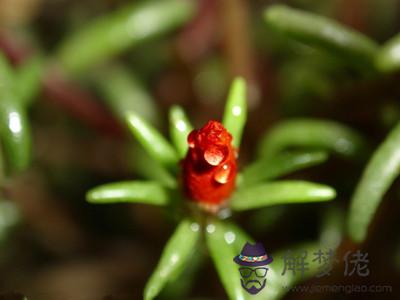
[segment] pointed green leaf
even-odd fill
[[[174,29],[189,20],[194,10],[194,4],[192,1],[170,0],[153,0],[151,1],[143,1],[128,6],[122,7],[118,10],[105,16],[101,17],[89,24],[79,27],[84,28],[67,37],[61,45],[59,49],[56,61],[61,63],[62,67],[66,70],[72,73],[77,74],[81,73],[95,65],[133,46],[139,45],[142,42],[168,32]]]
[[[168,193],[161,185],[155,182],[145,181],[127,181],[125,182],[121,182],[105,184],[92,189],[86,194],[87,201],[92,203],[101,204],[124,202],[133,202],[157,205],[164,205],[168,204]]]
[[[348,221],[348,231],[351,237],[354,241],[361,242],[366,238],[368,227],[371,222],[376,210],[384,195],[400,172],[400,122],[389,134],[385,140],[374,153],[367,165],[352,197]]]
[[[365,154],[365,142],[361,135],[352,129],[346,126],[336,122],[326,120],[312,119],[294,119],[282,122],[273,128],[263,137],[260,145],[258,151],[260,157],[271,158],[281,151],[291,148],[312,149],[319,149],[332,151],[337,154],[345,157],[349,157],[359,159]]]
[[[345,225],[343,221],[345,218],[344,212],[336,206],[329,205],[331,206],[327,207],[322,216],[322,223],[320,227],[320,243],[325,246],[332,248],[337,248],[342,241],[344,235],[345,229]]]
[[[134,172],[138,175],[146,179],[160,183],[161,185],[171,189],[176,189],[177,185],[177,178],[174,176],[167,170],[157,161],[150,157],[148,153],[139,145],[133,144],[131,148],[131,153],[127,158]]]
[[[387,42],[383,45],[376,56],[376,60],[375,61],[377,69],[383,72],[392,72],[398,70],[400,67],[400,34],[397,34]]]
[[[122,66],[107,66],[107,68],[97,74],[95,79],[97,86],[104,95],[106,103],[117,117],[122,120],[125,118],[125,113],[128,111],[134,111],[145,119],[157,125],[160,119],[160,115],[155,101],[133,72]]]
[[[154,299],[168,282],[179,275],[190,261],[191,255],[197,255],[198,247],[197,245],[201,234],[200,225],[192,220],[186,219],[181,222],[169,240],[163,251],[161,258],[157,266],[145,287],[144,294],[144,300],[150,300]]]
[[[2,97],[0,95],[0,134],[2,141],[5,155],[9,165],[14,171],[21,171],[28,167],[31,157],[31,138],[29,125],[25,110],[21,108],[21,104],[17,102],[12,103],[7,101]]]
[[[243,130],[246,122],[247,116],[247,96],[246,83],[244,79],[238,76],[233,82],[230,89],[223,117],[223,124],[226,129],[232,134],[233,138],[233,145],[237,148],[239,148],[241,140]]]
[[[188,145],[187,138],[189,133],[194,129],[188,120],[184,111],[181,107],[177,106],[173,106],[170,110],[169,116],[170,126],[170,132],[171,138],[179,155],[180,159],[181,158],[185,157],[188,149]]]
[[[192,288],[196,282],[196,278],[199,270],[204,264],[206,259],[207,259],[202,251],[197,251],[196,254],[191,256],[190,262],[180,274],[169,281],[160,294],[160,299],[187,299],[190,292]]]
[[[265,12],[264,17],[265,21],[274,29],[291,38],[314,47],[320,48],[334,55],[344,59],[351,64],[356,64],[358,67],[366,64],[372,69],[374,57],[378,50],[378,46],[373,40],[362,34],[342,25],[331,19],[311,13],[295,9],[282,5],[275,5],[269,7]]]
[[[31,154],[31,135],[26,113],[19,100],[14,83],[15,78],[13,72],[13,71],[4,57],[0,55],[0,136],[7,162],[12,170],[20,171],[26,168],[30,162]]]
[[[242,174],[243,176],[241,185],[247,187],[265,180],[269,180],[277,177],[286,175],[298,170],[310,167],[321,163],[327,160],[328,156],[327,152],[321,151],[316,151],[300,152],[278,154],[272,158],[261,159],[245,167]]]
[[[164,166],[170,168],[175,168],[178,162],[178,156],[175,150],[165,138],[153,127],[135,113],[134,112],[130,112],[126,114],[126,118],[128,126],[136,138],[153,158],[158,161]]]
[[[240,189],[235,193],[231,202],[231,207],[235,210],[246,210],[266,206],[281,204],[316,202],[332,200],[336,195],[335,190],[329,186],[305,181],[285,180],[281,181],[271,182],[247,188]]]
[[[12,85],[15,80],[14,76],[15,76],[14,72],[11,65],[9,64],[8,60],[4,54],[0,51],[0,83],[1,91],[6,91],[11,90],[8,88]]]
[[[233,300],[240,299],[245,299],[247,292],[242,288],[240,280],[240,274],[237,266],[233,259],[239,252],[244,243],[247,238],[242,232],[234,231],[234,227],[227,227],[222,221],[214,220],[207,225],[206,232],[206,242],[210,254],[229,299]]]
[[[232,244],[236,252],[237,253],[239,254],[246,242],[253,243],[254,243],[254,239],[246,232],[239,226],[235,223],[224,220],[223,223],[226,232],[225,235],[225,241],[228,242],[232,240],[234,240]]]
[[[25,108],[32,103],[39,91],[41,86],[42,73],[44,68],[42,59],[35,56],[22,64],[18,69],[15,75],[15,79],[16,91],[18,95],[20,101]]]

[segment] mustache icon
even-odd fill
[[[261,284],[258,280],[250,280],[247,282],[245,283],[242,278],[241,280],[241,284],[244,289],[249,293],[254,295],[258,293],[265,287],[266,283],[266,279],[265,278]],[[256,286],[258,283],[259,287]]]
[[[263,285],[257,280],[250,280],[248,281],[247,281],[245,285],[247,286],[245,287],[250,287],[251,285],[249,284],[253,283],[252,285],[256,286],[257,284],[259,288],[260,287]]]

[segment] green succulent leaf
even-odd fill
[[[103,204],[125,202],[132,202],[159,205],[167,205],[169,200],[168,193],[159,183],[147,181],[128,181],[124,182],[120,182],[101,185],[88,191],[86,197],[88,202],[99,204]]]
[[[400,34],[398,34],[392,38],[382,46],[378,53],[377,52],[375,63],[378,70],[384,72],[392,72],[398,70],[400,67],[400,57],[399,53],[400,51]]]
[[[179,159],[177,154],[175,150],[171,145],[162,135],[162,134],[135,113],[134,112],[130,112],[126,114],[126,118],[128,126],[136,138],[142,145],[149,154],[153,158],[158,161],[164,166],[171,169],[176,168]]]
[[[154,100],[133,72],[122,66],[107,66],[107,70],[104,70],[96,75],[95,81],[97,86],[104,96],[106,103],[117,117],[122,120],[125,118],[125,113],[128,111],[134,111],[145,119],[154,124],[157,124],[160,115],[158,109]]]
[[[366,238],[368,227],[383,196],[400,172],[400,123],[393,129],[389,134],[385,140],[374,153],[367,165],[353,195],[348,220],[348,231],[351,237],[354,241],[361,242]]]
[[[131,149],[130,155],[128,155],[128,159],[135,173],[140,176],[151,181],[155,181],[168,188],[172,189],[176,189],[177,185],[177,181],[176,177],[167,170],[157,161],[152,158],[141,146],[136,144],[132,144]],[[136,158],[140,157],[140,159]]]
[[[246,122],[247,116],[247,94],[246,83],[244,79],[238,76],[233,82],[230,89],[223,117],[223,124],[226,129],[232,134],[233,138],[233,145],[237,148],[239,148],[241,140],[243,130]]]
[[[39,91],[40,90],[43,71],[44,69],[43,61],[39,56],[34,56],[34,57],[23,63],[21,67],[19,67],[15,74],[15,79],[16,91],[18,95],[19,100],[22,104],[25,107],[29,106],[35,98]]]
[[[124,7],[108,15],[101,17],[89,24],[82,26],[83,29],[68,36],[60,46],[56,60],[61,63],[63,68],[73,74],[78,74],[103,61],[125,50],[130,47],[135,46],[146,40],[156,37],[172,30],[189,20],[194,10],[194,2],[190,1],[172,0],[153,0],[151,1],[145,1]]]
[[[263,137],[258,149],[259,156],[270,159],[283,150],[291,148],[330,150],[341,156],[359,159],[365,154],[365,142],[361,135],[354,130],[346,126],[336,122],[326,120],[312,119],[293,119],[282,122],[273,128]]]
[[[310,167],[322,163],[328,159],[328,153],[323,151],[298,151],[296,152],[292,152],[279,154],[272,158],[267,157],[267,158],[258,160],[244,168],[242,175],[242,181],[241,186],[247,187],[263,181],[272,179],[289,174],[295,171]]]
[[[159,295],[159,299],[187,299],[190,292],[192,288],[196,282],[196,276],[199,270],[204,264],[206,259],[204,251],[197,251],[195,255],[191,256],[190,263],[186,265],[185,269],[177,276],[174,276],[173,280],[170,280]]]
[[[331,19],[311,13],[295,9],[282,5],[275,5],[270,7],[265,11],[264,18],[268,25],[290,38],[317,48],[320,48],[338,57],[345,59],[347,62],[361,66],[367,63],[369,67],[373,67],[373,60],[378,50],[378,46],[374,41],[358,32],[344,26]]]
[[[193,128],[188,119],[184,111],[181,107],[177,106],[173,106],[170,110],[169,114],[170,128],[170,132],[171,138],[179,155],[180,158],[183,158],[186,154],[188,150],[188,145],[187,138],[189,134],[193,129]]]
[[[335,206],[330,205],[324,212],[322,216],[322,223],[320,227],[320,243],[325,246],[333,249],[337,248],[342,241],[345,231],[345,223],[342,221],[345,220],[345,215],[343,211],[339,208]]]
[[[180,223],[164,248],[161,258],[157,266],[145,287],[144,294],[144,299],[149,300],[154,299],[161,291],[168,282],[179,276],[188,263],[190,259],[198,250],[197,245],[201,234],[200,225],[189,219],[185,219]]]
[[[206,241],[208,249],[223,285],[228,295],[229,299],[233,300],[246,298],[246,292],[242,287],[240,281],[240,275],[237,264],[232,260],[239,252],[248,238],[245,233],[235,226],[229,225],[217,220],[214,220],[208,224],[206,230]]]
[[[0,136],[2,143],[4,153],[10,169],[14,171],[20,171],[26,168],[30,162],[31,154],[31,139],[30,130],[25,109],[19,99],[14,81],[15,79],[13,71],[4,57],[0,55]]]
[[[4,93],[8,91],[12,90],[12,88],[10,88],[15,80],[14,75],[15,77],[14,71],[8,61],[8,60],[4,54],[0,51],[0,76],[1,82],[0,80],[2,90],[0,90]]]
[[[31,157],[31,144],[32,146],[30,131],[26,113],[25,111],[18,102],[9,102],[10,98],[6,99],[0,96],[0,136],[2,140],[4,152],[9,165],[12,170],[21,171],[28,167]]]
[[[281,204],[296,203],[319,202],[332,200],[336,195],[335,190],[329,186],[305,181],[287,180],[280,181],[272,182],[240,189],[235,193],[231,201],[231,207],[235,210],[245,210],[268,206]]]

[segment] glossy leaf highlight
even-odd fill
[[[258,185],[247,188],[245,187],[239,190],[235,193],[231,202],[231,207],[235,210],[245,210],[274,205],[282,204],[315,202],[328,201],[333,199],[336,195],[335,190],[329,186],[305,181],[287,180],[282,180]]]
[[[154,100],[146,89],[133,72],[128,69],[121,66],[112,66],[95,76],[96,82],[99,89],[103,94],[106,103],[117,117],[123,120],[127,111],[133,111],[155,125],[160,118],[158,109]]]
[[[361,135],[354,130],[342,124],[332,121],[317,119],[292,119],[280,123],[270,130],[262,139],[258,151],[260,157],[271,158],[283,150],[294,148],[331,151],[341,156],[359,159],[365,154],[365,142]]]
[[[65,70],[75,74],[81,73],[93,66],[125,50],[130,47],[140,44],[141,42],[160,35],[178,27],[190,18],[194,9],[194,3],[190,1],[174,0],[152,0],[150,1],[144,1],[121,8],[115,12],[92,21],[92,23],[82,26],[83,29],[72,34],[66,38],[59,49],[57,59]]]
[[[179,159],[177,154],[175,150],[168,141],[164,138],[160,132],[135,113],[134,112],[130,112],[126,114],[126,119],[128,126],[136,138],[142,145],[149,154],[151,156],[156,160],[160,162],[164,166],[170,168],[176,168]]]
[[[302,152],[298,151],[299,152],[285,153],[279,154],[271,158],[260,159],[244,168],[242,175],[242,181],[241,185],[248,187],[249,185],[253,185],[263,181],[272,179],[289,174],[292,172],[316,165],[322,163],[328,159],[328,155],[327,152],[319,151],[306,151]]]
[[[374,153],[362,175],[361,179],[357,185],[356,189],[351,201],[351,205],[348,220],[348,231],[351,237],[354,241],[361,242],[366,238],[369,225],[384,195],[400,172],[400,122],[389,134],[385,140]]]
[[[30,162],[31,154],[31,140],[30,129],[25,109],[19,99],[16,87],[14,73],[4,57],[0,55],[0,130],[0,136],[4,153],[9,166],[11,170],[20,171],[26,168]]]
[[[169,199],[167,191],[159,184],[155,182],[145,181],[127,181],[125,182],[121,182],[105,184],[92,189],[87,193],[86,197],[88,202],[99,204],[126,202],[132,202],[156,205],[167,205]]]
[[[229,299],[234,300],[246,298],[246,292],[242,287],[240,281],[240,275],[237,264],[233,260],[234,257],[240,253],[238,252],[244,244],[244,241],[248,238],[240,232],[238,234],[234,229],[234,227],[229,227],[222,222],[214,219],[212,222],[209,222],[206,228],[206,241],[209,252]]]
[[[179,106],[173,106],[170,110],[169,114],[170,130],[170,135],[173,142],[178,153],[180,158],[184,158],[188,150],[188,143],[187,139],[189,134],[193,129],[193,128],[188,119],[183,109]]]
[[[223,117],[223,124],[226,129],[232,134],[233,138],[232,142],[235,147],[239,148],[241,140],[243,130],[246,122],[247,116],[247,94],[246,83],[244,79],[238,76],[233,82],[230,89]]]
[[[287,7],[283,5],[275,5],[270,7],[265,11],[264,18],[267,23],[273,28],[285,35],[298,41],[314,47],[320,48],[336,56],[346,59],[347,62],[361,66],[368,64],[371,68],[373,65],[373,61],[378,49],[378,45],[372,40],[366,36],[340,24],[335,21],[322,16],[300,10]]]
[[[376,56],[376,60],[375,61],[377,69],[383,72],[392,72],[398,70],[400,67],[400,34],[398,34],[383,45]]]
[[[179,225],[167,243],[164,249],[160,260],[157,266],[146,285],[144,292],[144,299],[149,300],[154,299],[161,291],[166,284],[181,273],[188,263],[193,254],[194,256],[198,250],[197,244],[199,240],[201,231],[199,224],[189,219],[184,219]]]

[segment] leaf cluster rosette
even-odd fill
[[[220,185],[232,184],[232,188],[217,199],[212,199],[212,210],[208,204],[211,200],[198,191],[185,192],[185,171],[180,172],[190,154],[190,147],[195,147],[195,138],[208,140],[209,136],[197,136],[196,134],[207,132],[215,135],[215,131],[194,130],[182,108],[174,105],[169,114],[171,143],[154,127],[150,123],[133,111],[126,113],[126,123],[134,136],[146,151],[169,175],[168,179],[175,178],[175,183],[168,180],[136,180],[105,184],[94,188],[87,193],[87,201],[99,204],[120,202],[149,204],[169,207],[178,211],[181,220],[165,247],[158,264],[147,284],[144,293],[144,299],[154,299],[162,290],[175,282],[183,274],[189,261],[200,255],[200,244],[204,241],[210,255],[213,260],[226,291],[231,299],[241,299],[247,296],[240,285],[239,275],[232,259],[239,252],[245,241],[253,239],[230,219],[231,212],[255,209],[272,205],[328,201],[336,197],[336,191],[328,185],[300,180],[272,180],[278,177],[322,162],[327,159],[327,153],[323,148],[310,150],[286,151],[284,143],[280,144],[280,149],[273,154],[260,154],[258,160],[246,167],[235,176],[225,177],[219,173],[221,167],[227,162],[236,164],[236,160],[240,155],[240,143],[247,116],[246,84],[243,78],[236,78],[232,83],[221,123],[214,121],[205,126],[217,126],[217,131],[222,137],[223,143],[216,148],[212,145],[211,150],[207,147],[201,151],[201,158],[211,165],[213,177],[218,176],[216,183]],[[193,189],[214,190],[206,185],[207,180]],[[265,144],[271,137],[267,134],[261,143]],[[350,129],[339,127],[347,133],[353,133]],[[356,142],[350,139],[350,146],[355,147]],[[283,282],[277,281],[275,289]]]

